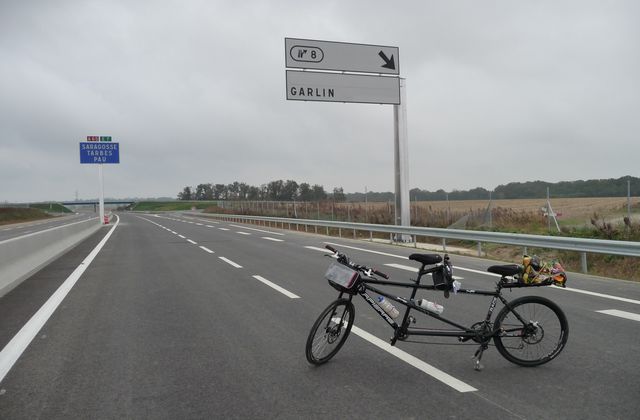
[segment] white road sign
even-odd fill
[[[287,99],[305,101],[342,102],[384,104],[400,104],[400,79],[396,77],[317,72],[286,70],[287,86]]]
[[[291,38],[285,38],[286,67],[295,68],[341,71],[399,75],[399,49],[396,47],[323,41]]]

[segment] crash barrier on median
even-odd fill
[[[0,298],[17,286],[23,281],[98,230],[102,226],[93,218],[91,219],[55,227],[8,240],[0,241]]]

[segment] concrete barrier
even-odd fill
[[[94,233],[101,227],[96,218],[92,219],[71,223],[0,242],[0,298],[33,274]]]

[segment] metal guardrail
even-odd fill
[[[596,253],[625,256],[640,257],[640,242],[607,240],[508,233],[421,227],[355,223],[335,221],[255,216],[219,214],[206,214],[198,213],[199,216],[204,216],[239,222],[249,221],[271,223],[284,226],[283,224],[312,226],[359,231],[363,231],[411,236],[414,242],[418,236],[447,239],[471,241],[480,243],[495,243],[525,247],[542,248],[582,252],[582,266],[583,272],[587,272],[586,259],[586,253]]]

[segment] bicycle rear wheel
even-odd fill
[[[569,329],[567,319],[561,308],[551,301],[543,297],[535,296],[526,296],[514,300],[502,309],[496,318],[494,329],[500,332],[493,337],[496,347],[501,355],[511,362],[522,366],[529,367],[537,366],[548,362],[555,358],[563,349],[567,341]]]
[[[351,330],[354,320],[355,311],[353,303],[346,299],[338,299],[333,302],[323,311],[315,322],[309,334],[306,344],[306,357],[309,363],[317,365],[325,363],[335,355],[340,349],[346,340]]]

